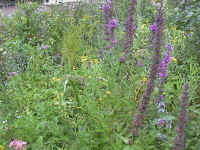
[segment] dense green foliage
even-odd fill
[[[165,96],[164,101],[166,105],[166,114],[162,117],[173,120],[171,128],[161,128],[156,125],[157,119],[159,115],[153,102],[151,103],[145,118],[145,124],[141,130],[140,137],[133,139],[133,145],[129,145],[128,142],[131,132],[132,120],[144,88],[148,72],[149,65],[152,52],[148,49],[150,34],[148,25],[154,21],[155,9],[150,2],[145,0],[137,5],[137,12],[135,20],[137,27],[132,48],[131,59],[124,63],[119,63],[119,57],[122,50],[122,43],[124,39],[124,21],[127,13],[128,1],[117,0],[111,13],[119,20],[116,32],[118,43],[112,50],[114,55],[108,55],[103,62],[98,59],[97,50],[105,45],[103,34],[103,21],[102,12],[99,8],[99,6],[87,4],[81,4],[73,11],[60,6],[45,10],[41,10],[37,4],[21,5],[16,13],[11,18],[1,17],[2,23],[0,30],[0,122],[0,150],[5,149],[9,149],[8,145],[12,138],[27,141],[27,150],[141,150],[170,150],[172,146],[176,128],[177,118],[179,107],[179,100],[183,84],[188,80],[190,88],[189,92],[188,121],[187,123],[185,149],[190,150],[200,150],[200,122],[199,118],[200,112],[200,68],[196,53],[190,53],[199,50],[196,46],[189,46],[198,42],[195,37],[199,37],[198,21],[199,17],[196,9],[198,2],[188,5],[184,12],[179,12],[177,22],[172,21],[169,16],[174,12],[179,10],[173,8],[165,9],[165,23],[164,30],[166,34],[163,39],[165,43],[169,40],[174,49],[172,53],[173,60],[169,65],[168,77],[164,85],[164,92]],[[155,99],[158,94],[158,88],[156,88],[151,99]],[[137,65],[137,59],[141,59],[142,67]],[[161,140],[158,136],[161,132],[165,137]],[[8,77],[10,72],[17,72],[12,77]],[[195,36],[187,36],[188,32],[193,32]],[[164,8],[168,7],[166,2]]]

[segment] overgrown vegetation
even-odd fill
[[[200,5],[197,1],[186,4],[182,2],[179,8],[174,9],[174,3],[168,0],[163,0],[163,32],[161,49],[161,64],[166,58],[166,49],[170,49],[170,60],[165,67],[166,72],[158,72],[155,81],[155,87],[150,98],[149,104],[144,117],[142,127],[138,128],[139,136],[132,136],[132,121],[141,102],[141,98],[148,83],[149,68],[154,48],[153,44],[156,27],[154,22],[158,7],[148,1],[142,0],[136,3],[134,15],[134,38],[130,49],[122,61],[125,27],[124,23],[128,13],[129,0],[112,0],[110,19],[116,19],[117,23],[109,24],[108,29],[112,30],[117,40],[112,47],[104,48],[109,43],[105,39],[104,12],[97,4],[80,4],[73,10],[58,6],[43,10],[37,3],[19,5],[17,12],[11,18],[1,17],[0,36],[0,150],[7,149],[20,143],[25,146],[20,149],[35,150],[141,150],[171,150],[173,146],[173,139],[177,136],[176,129],[179,111],[181,109],[180,114],[184,114],[184,108],[180,109],[180,101],[184,83],[188,83],[189,89],[185,86],[184,93],[188,93],[187,118],[184,146],[186,150],[200,150],[200,122],[199,118],[200,112],[200,96],[199,89],[200,79],[199,49],[198,44],[199,40],[198,15],[197,9]],[[157,105],[156,100],[158,96],[163,96],[162,102]],[[162,88],[162,95],[160,89],[160,79],[163,79]],[[172,14],[176,14],[176,20],[171,18]],[[158,70],[162,70],[164,66],[159,65]],[[157,6],[162,1],[156,0]],[[100,52],[103,57],[98,57]]]

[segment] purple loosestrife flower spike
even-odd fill
[[[108,50],[115,46],[117,44],[117,40],[115,34],[115,32],[114,31],[117,25],[117,20],[113,18],[112,20],[111,17],[111,10],[112,4],[111,0],[107,0],[106,2],[107,3],[103,5],[102,8],[104,15],[104,39],[108,45],[106,45],[104,46],[104,50],[100,50],[99,51],[99,58],[103,59],[103,54],[110,54],[112,53],[107,53],[105,50]]]
[[[131,0],[128,8],[128,13],[125,23],[125,37],[123,45],[123,52],[125,56],[130,50],[133,42],[133,37],[135,29],[136,31],[136,27],[137,26],[133,25],[133,21],[135,20],[133,20],[136,3],[136,0]]]
[[[174,139],[174,144],[172,150],[183,150],[184,148],[184,143],[185,133],[187,118],[186,113],[187,115],[187,111],[186,108],[187,110],[188,97],[188,93],[189,85],[186,83],[184,86],[184,88],[181,99],[180,109],[179,113],[178,122],[176,130],[177,135],[176,136]]]
[[[132,133],[133,136],[138,136],[138,130],[141,126],[142,128],[142,122],[144,118],[149,103],[155,86],[155,81],[157,78],[158,68],[160,61],[161,50],[163,30],[163,15],[162,8],[161,6],[158,10],[157,8],[157,14],[155,20],[156,25],[157,27],[155,33],[155,38],[153,42],[153,44],[154,48],[150,66],[150,68],[147,82],[146,83],[146,87],[142,96],[141,99],[140,103],[138,107],[138,112],[135,114],[133,122]]]
[[[111,49],[113,47],[117,44],[117,40],[115,34],[115,32],[114,31],[117,25],[117,20],[115,19],[111,19],[109,22],[108,26],[109,26],[110,37],[110,41],[111,47],[110,45]]]
[[[165,47],[165,54],[163,58],[163,59],[159,65],[158,70],[158,74],[160,79],[159,84],[159,90],[158,97],[155,102],[157,104],[162,101],[163,97],[163,86],[164,82],[168,75],[167,73],[168,72],[167,67],[167,66],[170,61],[170,53],[172,50],[172,46],[170,44],[166,44]]]
[[[108,26],[110,18],[111,12],[111,2],[112,1],[108,0],[105,2],[107,3],[103,5],[102,8],[102,9],[104,13],[104,28],[105,32],[104,30],[105,40],[108,41],[110,40],[109,35],[109,30]]]

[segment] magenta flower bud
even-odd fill
[[[109,26],[110,30],[111,30],[116,27],[117,23],[117,20],[115,19],[111,19],[109,22]]]
[[[150,23],[149,28],[152,32],[155,32],[156,30],[156,25],[152,24],[151,25]]]

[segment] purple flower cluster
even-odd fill
[[[157,124],[158,126],[163,127],[165,123],[165,120],[163,119],[159,119],[157,122]]]
[[[188,93],[189,85],[186,83],[184,86],[183,95],[182,93],[180,108],[179,114],[177,127],[176,130],[177,135],[174,139],[174,144],[172,150],[180,150],[184,149],[184,143],[185,133],[187,118],[187,112],[186,108],[187,110],[188,97]]]
[[[26,148],[27,142],[19,140],[12,140],[9,145],[9,148],[12,149],[13,148],[15,150],[24,150]]]

